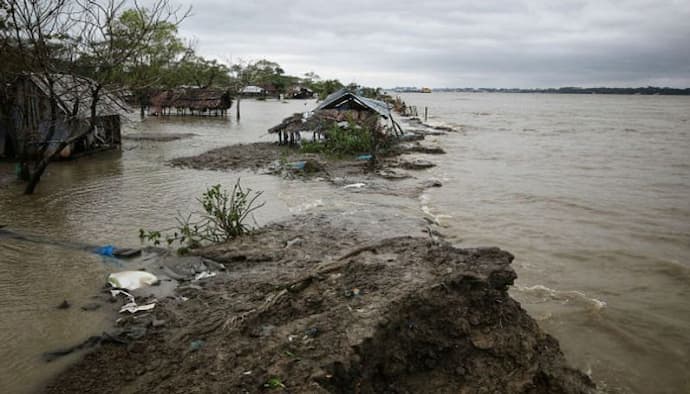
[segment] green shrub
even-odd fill
[[[204,211],[190,214],[186,216],[178,215],[176,219],[178,223],[176,227],[166,230],[165,239],[169,247],[176,242],[180,244],[179,252],[183,252],[207,243],[217,243],[227,241],[233,238],[247,233],[252,229],[246,224],[251,213],[264,206],[265,202],[257,203],[257,199],[262,195],[261,191],[256,192],[251,189],[242,189],[239,178],[230,193],[219,185],[215,185],[206,190],[198,200]],[[161,231],[147,231],[140,229],[139,237],[143,241],[148,241],[156,245],[160,245],[163,235]],[[192,218],[198,218],[194,222]]]
[[[373,131],[367,128],[358,126],[351,121],[347,127],[341,128],[337,124],[333,124],[325,133],[325,140],[319,141],[303,141],[301,147],[302,152],[309,153],[323,153],[337,156],[352,155],[371,153],[374,149],[374,144]]]

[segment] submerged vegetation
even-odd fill
[[[176,218],[178,225],[165,231],[140,229],[139,236],[141,240],[150,242],[157,246],[161,244],[162,237],[169,247],[176,243],[180,245],[178,251],[182,254],[191,249],[207,244],[224,242],[250,232],[251,228],[247,223],[252,213],[264,206],[265,202],[256,202],[263,192],[242,188],[239,178],[230,193],[219,184],[212,186],[206,190],[198,200],[204,211],[191,213],[185,216],[179,214]]]

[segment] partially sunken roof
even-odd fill
[[[327,109],[353,109],[353,103],[357,106],[372,110],[385,118],[390,118],[390,110],[387,104],[381,101],[367,98],[353,93],[345,89],[342,89],[329,95],[315,110],[316,111]]]

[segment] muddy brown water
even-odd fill
[[[201,153],[212,148],[239,142],[271,141],[264,131],[291,113],[313,106],[313,102],[243,101],[243,119],[154,118],[128,124],[126,133],[191,133],[195,136],[172,141],[125,140],[122,152],[51,165],[35,196],[23,196],[9,163],[0,163],[0,223],[17,232],[56,242],[32,243],[0,236],[0,392],[32,392],[77,356],[45,364],[40,353],[76,343],[107,328],[114,318],[106,308],[86,313],[79,308],[100,291],[109,272],[130,268],[132,263],[103,258],[78,248],[78,244],[138,247],[138,228],[163,228],[173,225],[175,213],[192,209],[201,190],[215,183],[230,185],[240,176],[244,185],[264,191],[266,206],[255,215],[259,224],[307,211],[334,209],[361,218],[362,226],[375,226],[382,213],[415,219],[426,215],[437,219],[451,240],[464,246],[497,245],[515,254],[519,285],[511,292],[548,332],[557,337],[571,363],[592,375],[605,392],[689,392],[687,371],[690,366],[690,198],[690,99],[668,97],[472,94],[404,95],[411,104],[430,107],[430,123],[453,126],[461,132],[431,138],[448,152],[445,156],[415,155],[439,163],[437,167],[414,174],[420,179],[438,177],[444,187],[426,191],[419,199],[356,192],[315,181],[291,181],[249,172],[217,172],[172,168],[164,163],[171,158]],[[64,298],[74,305],[68,310],[54,309]]]

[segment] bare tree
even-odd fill
[[[25,162],[22,167],[28,174],[28,183],[25,190],[26,195],[32,193],[49,163],[66,147],[91,132],[97,127],[99,107],[103,104],[103,98],[107,93],[121,89],[128,61],[140,54],[154,38],[157,29],[163,24],[178,24],[189,15],[190,10],[175,6],[168,0],[154,0],[147,9],[136,1],[114,0],[1,0],[7,2],[7,15],[12,24],[18,50],[25,55],[24,70],[39,74],[46,84],[50,103],[49,131],[39,144],[38,160],[30,170]],[[73,127],[70,135],[54,140],[56,126],[61,115],[66,123],[77,121],[80,105],[89,105],[88,128]],[[67,75],[76,75],[70,88],[56,89],[56,82],[64,83]],[[66,112],[60,94],[70,96],[72,107]],[[122,23],[121,17],[126,11],[131,19],[129,24]]]
[[[22,71],[38,75],[46,84],[49,103],[49,117],[48,130],[43,142],[38,144],[38,157],[48,156],[48,150],[55,134],[59,114],[58,103],[59,98],[55,88],[55,75],[66,70],[62,67],[68,63],[61,59],[69,49],[58,41],[65,37],[72,26],[69,16],[72,11],[69,3],[65,0],[48,1],[28,0],[7,0],[7,9],[8,19],[11,23],[14,35],[14,43],[19,54]],[[32,173],[27,163],[24,157],[21,166],[23,177],[39,180],[46,167],[37,165]],[[35,184],[24,191],[28,194],[33,192]],[[35,182],[30,181],[30,185]]]

